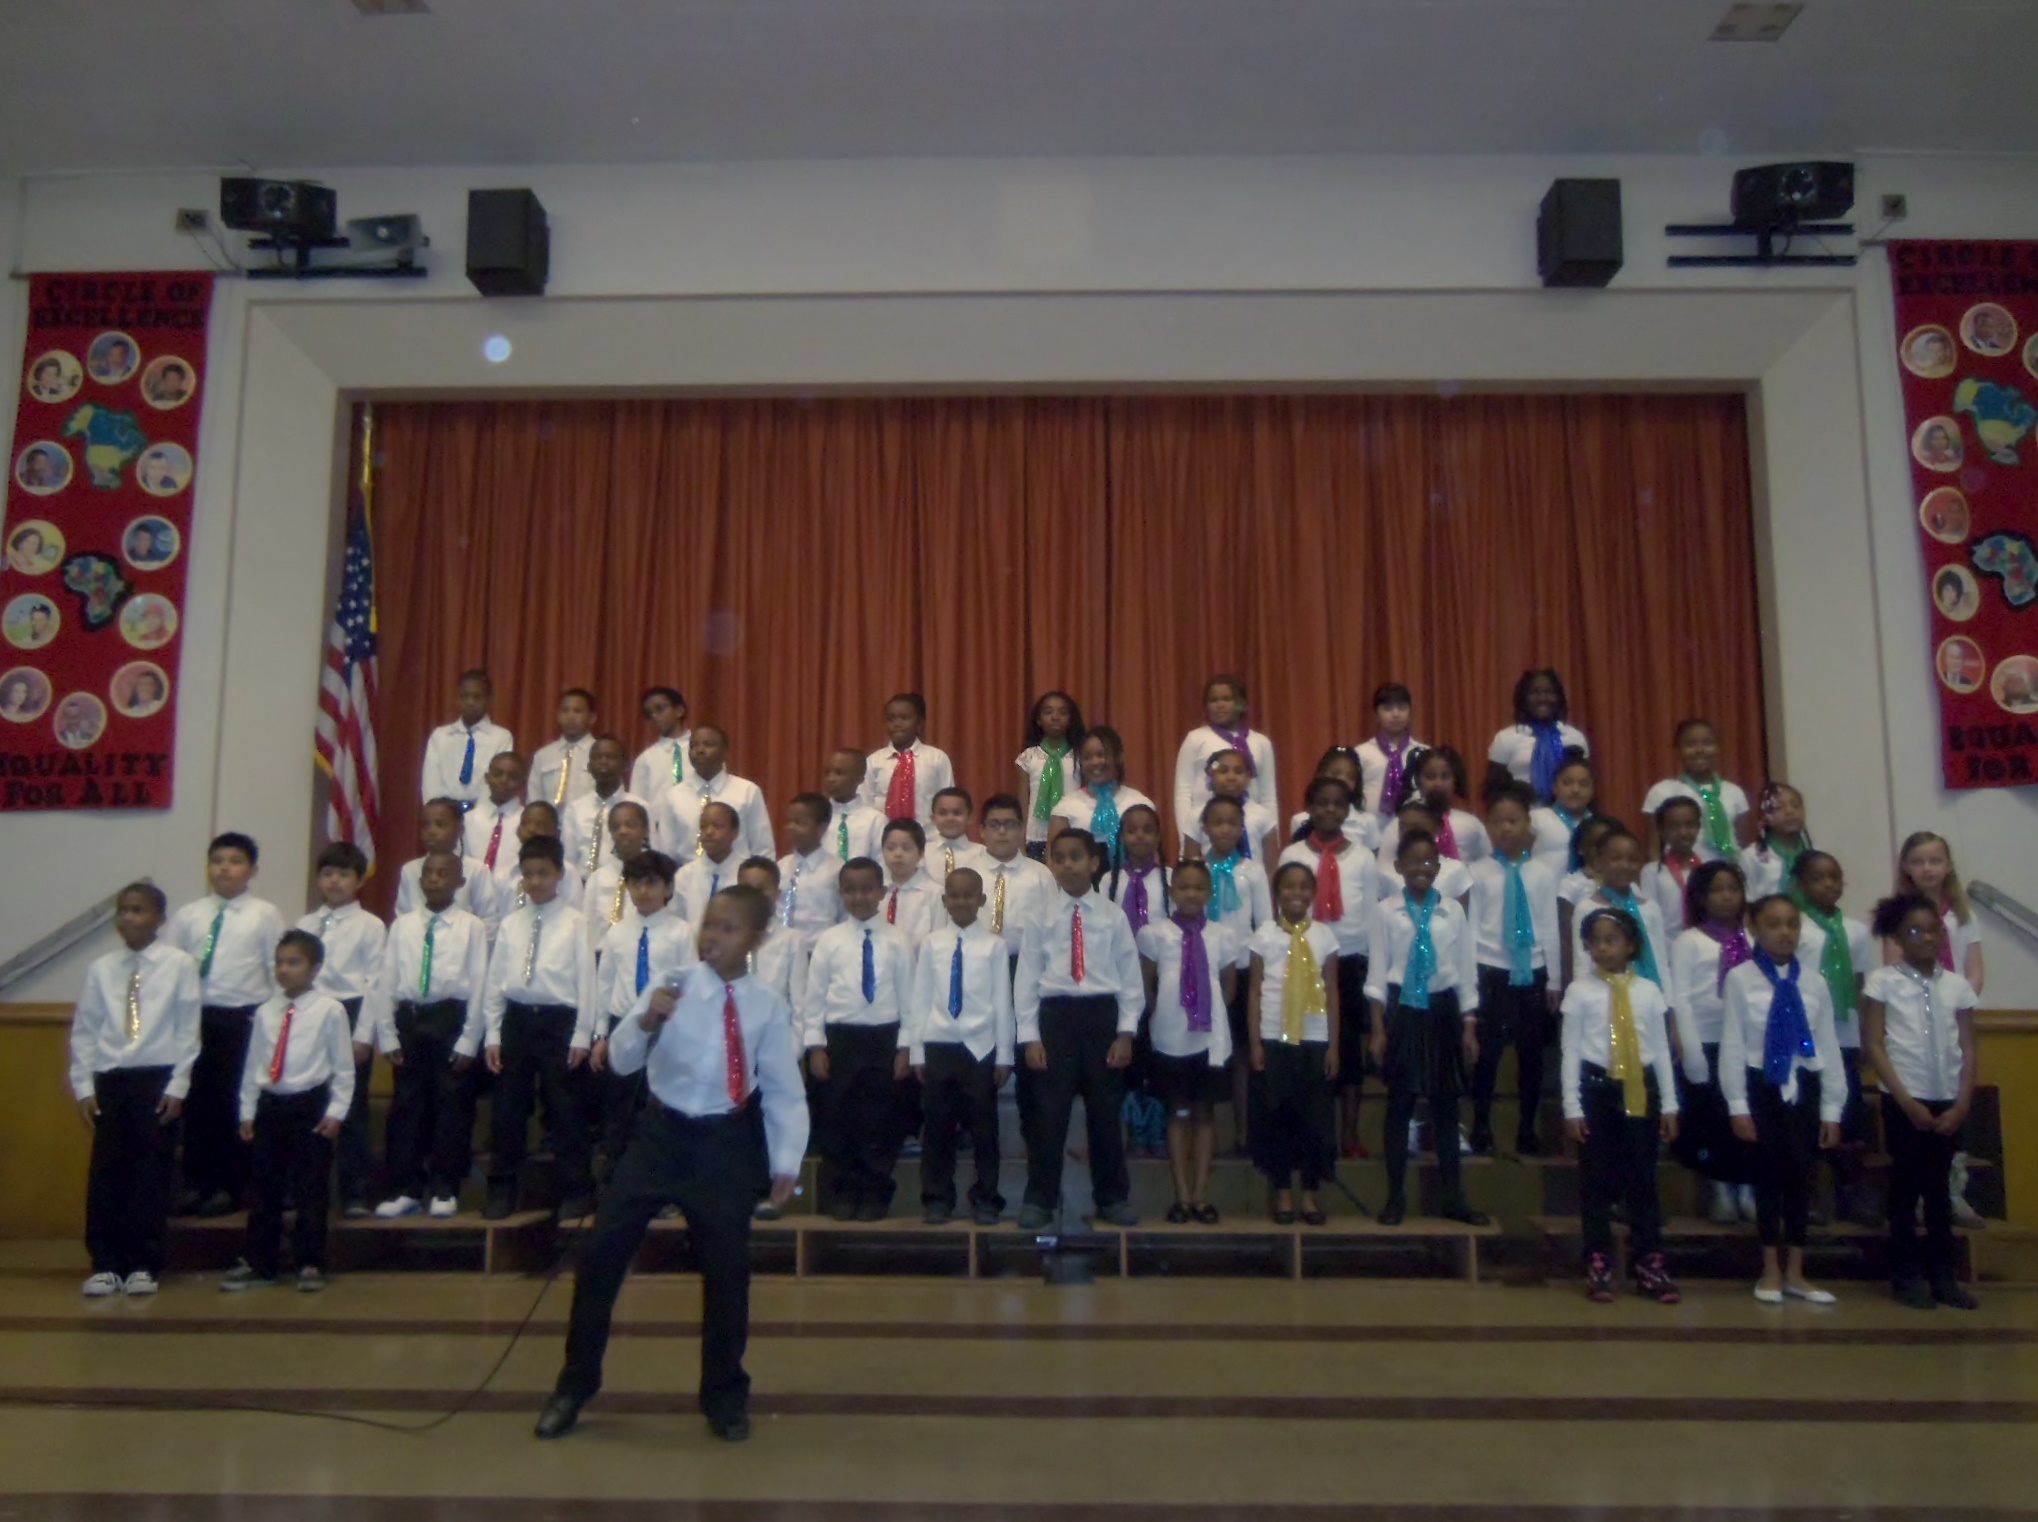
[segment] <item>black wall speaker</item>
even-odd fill
[[[466,271],[470,282],[485,296],[543,296],[549,276],[549,225],[544,208],[530,189],[470,190],[467,234]]]
[[[1613,179],[1561,179],[1554,181],[1542,200],[1538,221],[1538,270],[1544,287],[1605,287],[1624,264],[1620,181]]]

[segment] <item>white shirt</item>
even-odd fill
[[[908,747],[914,758],[915,818],[933,835],[931,810],[933,795],[954,785],[953,766],[948,754],[920,740]],[[887,746],[867,755],[863,797],[868,806],[889,820],[888,805],[889,786],[899,753]]]
[[[949,924],[933,932],[915,963],[907,1016],[911,1063],[924,1064],[928,1043],[961,1043],[979,1062],[989,1056],[998,1067],[1014,1065],[1016,1029],[1012,998],[1012,977],[1002,938],[992,933],[981,915],[965,930]],[[954,960],[959,947],[962,955],[961,1013],[950,1013]]]
[[[1452,831],[1459,855],[1455,859],[1468,864],[1491,857],[1493,849],[1484,825],[1476,816],[1461,808],[1451,807],[1450,814]],[[1389,862],[1395,859],[1401,835],[1400,819],[1396,818],[1387,823],[1381,833],[1379,851]]]
[[[1374,860],[1359,846],[1348,841],[1337,858],[1342,899],[1343,917],[1330,926],[1335,934],[1340,955],[1365,956],[1369,951],[1375,881]],[[1278,877],[1278,867],[1299,862],[1315,872],[1319,869],[1320,854],[1313,840],[1291,843],[1281,854],[1273,875]]]
[[[1738,848],[1732,846],[1724,852],[1713,847],[1708,838],[1704,823],[1704,800],[1696,787],[1680,776],[1657,781],[1648,791],[1642,805],[1642,812],[1652,819],[1662,805],[1674,798],[1687,798],[1699,804],[1701,812],[1701,828],[1693,849],[1701,861],[1734,860]],[[1731,781],[1718,779],[1719,797],[1731,822],[1736,825],[1749,811],[1749,801],[1743,789]]]
[[[597,1039],[607,1035],[612,1025],[635,1005],[640,994],[660,986],[675,986],[675,976],[698,962],[696,926],[680,916],[669,904],[649,918],[637,916],[609,928],[602,938],[596,976],[597,986],[594,1032]],[[640,948],[648,955],[647,979],[642,989],[637,986]]]
[[[1532,855],[1548,864],[1561,880],[1570,872],[1569,866],[1573,829],[1552,806],[1538,805],[1530,811],[1530,823],[1536,839]],[[1580,825],[1591,815],[1587,814],[1580,819]]]
[[[245,893],[229,901],[210,894],[177,910],[167,924],[163,939],[192,957],[200,966],[204,1005],[211,1007],[241,1007],[258,1005],[274,991],[275,949],[286,928],[280,912],[269,903]],[[224,909],[209,971],[206,967],[205,949],[213,924]]]
[[[321,907],[301,917],[295,928],[312,933],[322,941],[324,957],[313,986],[341,1001],[365,998],[379,974],[388,930],[379,918],[355,902],[332,909]]]
[[[1639,878],[1637,888],[1638,897],[1655,904],[1661,914],[1667,933],[1673,936],[1686,929],[1685,885],[1663,859],[1644,865]],[[1697,866],[1695,862],[1686,870],[1686,879]]]
[[[1958,1015],[1978,1007],[1978,998],[1963,976],[1937,967],[1929,981],[1929,999],[1925,981],[1899,964],[1875,968],[1867,977],[1863,997],[1880,1001],[1884,1010],[1884,1046],[1893,1070],[1909,1096],[1924,1103],[1957,1101],[1964,1066]]]
[[[1363,846],[1369,852],[1378,853],[1382,838],[1380,820],[1354,806],[1348,813],[1343,828],[1344,837]],[[1304,831],[1310,824],[1308,811],[1297,811],[1289,818],[1286,844],[1293,844],[1298,833]]]
[[[1857,980],[1865,976],[1877,963],[1879,958],[1872,931],[1863,921],[1842,915],[1842,922]],[[1826,943],[1825,931],[1807,915],[1802,915],[1798,955],[1810,972],[1817,973],[1821,966]],[[1859,1018],[1858,995],[1843,1008],[1836,1006],[1834,1013],[1837,1039],[1842,1050],[1858,1050],[1862,1044],[1862,1026]]]
[[[1272,810],[1248,798],[1241,806],[1244,829],[1240,847],[1256,859],[1263,855],[1267,836],[1276,830],[1278,821]],[[1209,840],[1199,811],[1197,815],[1179,820],[1181,837],[1186,842],[1191,842],[1206,856],[1209,850]],[[1347,837],[1356,839],[1361,838],[1351,830],[1351,820],[1347,819]]]
[[[425,802],[441,797],[452,798],[466,805],[487,799],[486,771],[495,755],[514,750],[515,744],[512,732],[485,717],[470,730],[458,721],[439,726],[428,736],[423,755],[420,801]],[[472,766],[466,766],[470,737],[472,745]],[[467,781],[461,781],[463,766],[467,771]]]
[[[509,914],[500,926],[490,960],[484,1001],[485,1041],[488,1046],[501,1045],[503,1016],[509,1001],[532,1006],[570,1006],[579,1012],[570,1047],[584,1051],[592,1042],[594,991],[591,956],[582,915],[560,896],[545,905],[529,903]],[[530,955],[535,926],[537,948],[535,958]]]
[[[355,1080],[350,1023],[338,1001],[313,989],[293,999],[279,990],[262,1003],[253,1018],[240,1087],[239,1114],[243,1124],[255,1121],[259,1097],[264,1092],[284,1096],[299,1094],[330,1084],[325,1118],[343,1121],[351,1104]],[[283,1029],[286,1010],[293,1010],[281,1077],[271,1081],[270,1069]]]
[[[1438,873],[1433,885],[1439,894],[1464,906],[1468,902],[1473,884],[1469,868],[1460,860],[1440,856]],[[1375,901],[1397,898],[1404,890],[1405,882],[1393,857],[1383,854],[1374,863],[1373,894]]]
[[[355,1039],[372,1042],[386,1054],[401,1047],[394,1013],[399,1004],[421,1004],[458,999],[467,1005],[462,1029],[454,1047],[457,1055],[474,1056],[479,1050],[485,1030],[483,1007],[490,961],[486,925],[470,912],[455,905],[436,915],[423,904],[399,917],[390,928],[383,964],[356,1026]],[[433,951],[428,979],[422,951],[429,931]]]
[[[1164,918],[1171,910],[1167,894],[1169,875],[1166,867],[1157,861],[1140,871],[1127,864],[1106,873],[1101,886],[1107,898],[1124,910],[1135,879],[1144,882],[1149,920]]]
[[[499,874],[506,858],[513,866],[520,843],[517,831],[524,804],[522,800],[513,800],[499,807],[485,795],[468,812],[463,821],[462,855],[483,861],[492,874]],[[496,855],[492,864],[488,861],[492,846]]]
[[[824,841],[825,847],[844,862],[862,857],[882,862],[882,834],[888,823],[881,811],[870,808],[859,796],[848,804],[831,800],[831,814]]]
[[[683,780],[692,770],[689,758],[690,729],[685,729],[676,736],[658,739],[634,759],[627,783],[630,792],[640,799],[657,799],[670,787]]]
[[[574,798],[562,811],[561,837],[565,855],[586,877],[606,862],[615,859],[614,843],[608,827],[609,811],[619,804],[630,803],[645,808],[648,823],[649,809],[644,797],[620,788],[604,800],[594,788]]]
[[[1464,911],[1456,900],[1436,889],[1439,898],[1431,914],[1430,930],[1436,965],[1429,984],[1433,994],[1451,988],[1457,993],[1460,1015],[1470,1016],[1478,1007],[1474,938]],[[1403,891],[1376,903],[1371,941],[1372,951],[1365,991],[1368,998],[1385,1004],[1389,987],[1403,983],[1408,955],[1415,938],[1415,926]]]
[[[935,888],[937,895],[945,890],[946,876],[949,870],[967,868],[981,871],[988,854],[982,845],[968,840],[966,836],[953,839],[929,834],[920,870],[922,876]],[[948,858],[953,855],[953,868],[948,865]]]
[[[1122,911],[1093,889],[1079,899],[1059,891],[1042,914],[1027,926],[1017,967],[1014,1002],[1019,1042],[1025,1045],[1040,1040],[1040,1005],[1045,998],[1112,996],[1119,1002],[1118,1033],[1135,1035],[1144,1007],[1144,982],[1131,929]],[[1073,927],[1080,910],[1084,950],[1084,977],[1079,983],[1072,974]]]
[[[1584,922],[1596,909],[1616,907],[1605,902],[1597,888],[1574,904],[1571,921],[1572,981],[1595,976],[1596,968],[1584,943]],[[1637,891],[1635,898],[1641,921],[1660,978],[1664,980],[1666,994],[1671,973],[1668,964],[1672,943],[1660,911],[1655,904]]]
[[[877,917],[895,928],[906,941],[909,951],[915,954],[933,929],[948,922],[941,894],[924,874],[917,870],[905,884],[886,882]]]
[[[1066,794],[1053,811],[1053,816],[1063,819],[1067,826],[1091,831],[1097,803],[1096,795],[1086,785]],[[1121,821],[1125,812],[1136,806],[1154,807],[1153,800],[1133,787],[1120,783],[1115,798]]]
[[[749,1092],[760,1095],[770,1170],[775,1177],[798,1176],[809,1137],[809,1112],[786,1002],[751,976],[727,985],[713,968],[699,964],[685,971],[680,1001],[653,1044],[637,1018],[648,1008],[652,990],[647,990],[609,1038],[609,1068],[624,1077],[643,1069],[650,1093],[665,1106],[696,1119],[725,1114],[736,1108],[728,1092],[729,1057],[725,1016],[726,999],[733,994],[744,1051],[743,1068]]]
[[[1741,870],[1746,886],[1746,899],[1750,904],[1781,891],[1787,868],[1784,856],[1764,846],[1759,841],[1736,852],[1735,859]]]
[[[701,812],[706,803],[717,802],[736,810],[739,830],[731,851],[737,863],[751,855],[775,856],[775,841],[768,808],[760,790],[749,780],[723,771],[705,781],[692,771],[684,782],[665,789],[652,809],[652,843],[657,849],[682,863],[697,854],[698,826]]]
[[[94,1096],[93,1074],[124,1068],[169,1067],[172,1071],[164,1095],[181,1100],[188,1094],[191,1071],[200,1046],[200,983],[195,961],[182,951],[158,939],[136,953],[124,948],[98,957],[90,964],[74,1014],[70,1036],[70,1079],[75,1098],[83,1100]],[[127,1036],[128,994],[135,971],[141,972],[139,1036],[131,1042]]]
[[[708,902],[717,892],[736,886],[741,863],[745,858],[740,852],[734,850],[719,863],[704,855],[688,858],[676,875],[673,901],[683,917],[697,926],[703,923]]]
[[[900,1048],[910,1045],[905,1025],[912,986],[913,953],[905,937],[885,922],[881,912],[868,921],[846,920],[821,933],[809,960],[799,1022],[804,1046],[825,1047],[827,1024],[876,1027],[900,1023]],[[870,945],[873,977],[872,998],[864,998],[863,959],[866,942]]]
[[[1048,764],[1047,752],[1039,746],[1032,746],[1022,751],[1015,759],[1015,766],[1027,780],[1023,800],[1025,811],[1026,839],[1030,842],[1045,841],[1048,834],[1048,819],[1036,817],[1040,785]],[[1075,750],[1072,745],[1060,761],[1064,795],[1080,787],[1080,776],[1077,768]]]
[[[824,843],[821,848],[807,855],[789,854],[779,858],[780,884],[779,918],[796,938],[801,952],[810,952],[820,933],[844,917],[839,889],[839,874],[844,863]]]
[[[1209,1031],[1191,1032],[1181,999],[1186,935],[1172,918],[1157,918],[1135,936],[1141,960],[1154,964],[1157,979],[1148,1029],[1155,1051],[1180,1058],[1206,1052],[1212,1068],[1220,1067],[1233,1055],[1221,975],[1243,949],[1250,958],[1250,937],[1235,938],[1226,925],[1206,919],[1203,937],[1208,972],[1205,1009],[1211,1015]]]
[[[1472,864],[1468,869],[1471,876],[1471,916],[1474,927],[1476,961],[1482,966],[1512,971],[1513,955],[1506,917],[1507,868],[1497,855]],[[1531,957],[1531,967],[1550,969],[1561,953],[1555,874],[1531,855],[1519,868],[1535,939]]]
[[[767,927],[765,937],[748,957],[748,973],[788,1003],[789,1008],[797,1010],[804,997],[807,961],[802,948],[795,937],[774,919]]]
[[[1209,757],[1235,748],[1207,724],[1188,732],[1178,750],[1174,781],[1174,807],[1177,822],[1198,820],[1203,806],[1212,793],[1206,767]],[[1246,739],[1254,773],[1249,788],[1249,798],[1272,814],[1278,809],[1274,745],[1259,729],[1251,729]]]
[[[1594,968],[1592,975],[1573,982],[1565,991],[1562,1002],[1560,1082],[1565,1117],[1570,1121],[1585,1118],[1582,1097],[1582,1064],[1590,1063],[1612,1072],[1612,989]],[[1643,1064],[1656,1075],[1661,1115],[1677,1115],[1679,1107],[1668,1021],[1669,1007],[1659,987],[1636,974],[1629,982],[1629,1000]]]
[[[1535,732],[1531,725],[1516,723],[1505,726],[1497,732],[1489,748],[1488,757],[1490,762],[1505,767],[1515,779],[1524,783],[1531,783],[1533,757],[1535,746]],[[1565,751],[1574,747],[1589,756],[1590,744],[1584,732],[1567,722],[1558,721],[1557,727],[1561,746]]]
[[[1213,876],[1213,891],[1208,913],[1214,922],[1222,923],[1228,930],[1235,949],[1235,966],[1241,969],[1249,968],[1252,934],[1274,917],[1268,871],[1259,861],[1241,858],[1234,868],[1234,881],[1240,903],[1228,918],[1219,916],[1215,881]]]
[[[492,936],[506,908],[506,900],[520,890],[520,871],[509,893],[505,893],[498,878],[488,870],[484,861],[478,858],[462,858],[463,881],[454,894],[453,903],[480,918]],[[420,907],[426,902],[422,886],[422,870],[426,858],[418,857],[401,867],[395,910],[400,915]],[[562,883],[561,894],[567,891]]]
[[[531,760],[529,798],[550,802],[563,813],[567,804],[593,788],[594,783],[587,769],[587,762],[595,737],[590,733],[569,742],[563,735],[539,748]],[[560,784],[564,773],[564,790]]]
[[[1058,889],[1051,871],[1043,864],[1022,854],[1002,863],[987,853],[979,868],[984,874],[985,905],[979,917],[1001,937],[1009,957],[1016,957],[1021,949],[1024,926],[1049,908]],[[1002,917],[999,912],[998,885],[1001,875],[1006,885]]]
[[[1775,995],[1760,967],[1751,961],[1728,973],[1725,988],[1725,1012],[1719,1056],[1718,1080],[1731,1116],[1750,1115],[1747,1069],[1764,1067],[1767,1024]],[[1820,1120],[1838,1124],[1849,1096],[1838,1049],[1829,992],[1815,968],[1805,967],[1800,958],[1798,979],[1816,1055],[1809,1059],[1797,1055],[1781,1095],[1787,1104],[1796,1102],[1798,1070],[1821,1071]],[[1789,968],[1781,967],[1778,973],[1788,976]]]
[[[1284,1027],[1283,1010],[1291,940],[1290,933],[1276,920],[1255,931],[1249,950],[1261,963],[1259,1034],[1263,1041],[1281,1041]],[[1326,968],[1331,958],[1338,954],[1336,939],[1327,926],[1311,921],[1307,931],[1307,943],[1326,979],[1326,1000],[1335,996],[1335,984]],[[1329,1036],[1327,1005],[1325,1014],[1304,1016],[1302,1042],[1328,1042]],[[1353,1012],[1340,1010],[1340,1022],[1353,1018]]]
[[[1393,801],[1382,796],[1389,765],[1387,755],[1377,736],[1355,746],[1361,769],[1361,799],[1354,804],[1354,813],[1363,810],[1366,814],[1381,815],[1392,809]],[[1426,743],[1412,737],[1412,731],[1399,752],[1405,765],[1413,751],[1429,748]]]
[[[620,924],[636,925],[640,919],[622,877],[623,862],[612,856],[589,878],[577,901],[587,928],[591,950],[599,951],[608,932]]]
[[[1678,1021],[1685,1075],[1694,1083],[1712,1082],[1702,1047],[1721,1043],[1725,1017],[1724,995],[1720,985],[1721,944],[1702,928],[1694,927],[1679,933],[1671,944],[1666,988]]]

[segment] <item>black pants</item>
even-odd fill
[[[352,1099],[337,1144],[338,1193],[343,1205],[366,1204],[373,1192],[374,1168],[370,1116],[370,1085],[373,1069],[372,1046],[369,1058],[355,1061],[355,1082]],[[359,1017],[362,999],[353,998],[340,1001],[347,1012],[350,1031]]]
[[[1687,1168],[1715,1182],[1736,1186],[1753,1184],[1759,1171],[1755,1148],[1735,1138],[1720,1082],[1718,1042],[1701,1045],[1709,1081],[1694,1085],[1679,1072],[1680,1124],[1674,1155]]]
[[[686,1216],[690,1239],[702,1277],[703,1320],[699,1396],[701,1408],[711,1419],[724,1420],[745,1410],[750,1385],[743,1365],[749,1310],[751,1210],[769,1185],[761,1110],[754,1100],[746,1109],[710,1119],[691,1119],[650,1098],[633,1129],[578,1267],[564,1366],[555,1388],[582,1401],[599,1391],[615,1301],[651,1219],[668,1203],[676,1203]]]
[[[388,1168],[392,1195],[420,1198],[456,1197],[464,1174],[470,1119],[463,1097],[464,1076],[453,1071],[453,1056],[466,1017],[466,1000],[451,999],[426,1003],[405,1002],[397,1005],[393,1015],[403,1062],[395,1068],[387,1131]]]
[[[1613,1256],[1612,1212],[1616,1202],[1624,1206],[1631,1234],[1634,1259],[1662,1250],[1662,1226],[1657,1187],[1658,1140],[1660,1133],[1661,1098],[1654,1072],[1646,1074],[1647,1104],[1644,1116],[1626,1114],[1624,1086],[1596,1064],[1585,1063],[1581,1071],[1581,1098],[1588,1132],[1580,1154],[1581,1227],[1585,1253]]]
[[[1751,1114],[1757,1127],[1755,1188],[1759,1239],[1764,1247],[1802,1247],[1805,1243],[1812,1188],[1819,1152],[1821,1073],[1801,1069],[1796,1073],[1797,1093],[1795,1103],[1785,1103],[1780,1087],[1769,1082],[1760,1068],[1747,1070],[1747,1090]]]
[[[164,1124],[156,1110],[173,1070],[166,1067],[111,1069],[93,1075],[94,1093],[100,1111],[94,1125],[86,1204],[86,1241],[94,1272],[126,1276],[142,1269],[158,1276],[163,1272],[165,1231],[172,1203],[178,1123]]]
[[[1034,1077],[1034,1123],[1028,1134],[1028,1174],[1025,1203],[1051,1211],[1059,1207],[1067,1133],[1075,1100],[1080,1096],[1085,1106],[1094,1204],[1101,1210],[1128,1200],[1131,1185],[1120,1118],[1124,1089],[1121,1073],[1106,1063],[1117,1034],[1118,1002],[1110,995],[1079,997],[1049,997],[1042,1000],[1039,1020],[1048,1066]]]
[[[831,1024],[826,1027],[828,1074],[823,1156],[828,1166],[823,1185],[823,1207],[842,1201],[858,1206],[871,1203],[888,1208],[895,1190],[894,1171],[902,1138],[895,1066],[900,1043],[898,1022],[877,1026]]]
[[[1492,1101],[1501,1059],[1510,1043],[1516,1051],[1519,1103],[1517,1138],[1533,1139],[1543,1092],[1545,1058],[1554,1027],[1547,1006],[1547,970],[1535,970],[1530,986],[1512,986],[1507,969],[1482,966],[1478,969],[1479,1003],[1477,1028],[1481,1054],[1472,1076],[1473,1130],[1476,1137],[1490,1136]]]
[[[293,1246],[297,1268],[325,1266],[334,1144],[316,1132],[330,1099],[327,1085],[315,1089],[287,1096],[264,1093],[257,1100],[252,1159],[252,1198],[246,1246],[247,1263],[262,1277],[276,1277],[279,1269],[286,1190],[296,1207]]]
[[[585,1195],[590,1187],[590,1148],[584,1111],[576,1092],[577,1081],[567,1062],[577,1013],[571,1006],[533,1006],[511,1001],[505,1011],[501,1027],[502,1069],[492,1115],[490,1188],[515,1188],[527,1149],[529,1122],[534,1103],[540,1102],[566,1199]]]
[[[922,1090],[926,1121],[922,1167],[922,1204],[954,1209],[957,1197],[955,1181],[959,1135],[966,1132],[974,1150],[975,1177],[968,1198],[973,1209],[1002,1210],[1004,1203],[998,1189],[1000,1162],[994,1052],[979,1060],[958,1042],[929,1042],[924,1049]]]
[[[1888,1183],[1889,1251],[1891,1279],[1899,1283],[1923,1276],[1936,1285],[1952,1284],[1957,1278],[1957,1250],[1954,1236],[1949,1174],[1959,1137],[1918,1131],[1889,1094],[1882,1101],[1885,1140],[1891,1159]],[[1925,1224],[1922,1252],[1916,1233],[1915,1215],[1922,1199]],[[1936,1117],[1951,1109],[1951,1102],[1927,1101],[1926,1108]]]
[[[602,1073],[591,1075],[585,1091],[589,1098],[589,1112],[595,1151],[601,1160],[600,1177],[604,1182],[611,1177],[625,1151],[630,1129],[647,1093],[642,1070],[624,1076],[606,1068]]]
[[[255,1006],[227,1007],[205,1006],[201,1012],[201,1047],[194,1064],[184,1115],[184,1176],[186,1188],[202,1197],[224,1192],[238,1202],[244,1194],[248,1180],[249,1150],[239,1136],[239,1093]]]
[[[1336,1152],[1335,1087],[1326,1072],[1327,1042],[1264,1042],[1265,1069],[1249,1076],[1251,1150],[1256,1167],[1279,1189],[1288,1189],[1298,1174],[1302,1190],[1312,1191],[1334,1175]]]

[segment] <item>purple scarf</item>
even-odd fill
[[[1131,875],[1122,906],[1135,932],[1146,927],[1150,921],[1150,908],[1148,894],[1145,884],[1146,873],[1128,863],[1125,870]]]
[[[1229,730],[1213,724],[1208,727],[1244,759],[1249,775],[1257,777],[1257,768],[1249,746],[1251,731],[1249,724],[1241,724]]]
[[[1707,920],[1698,927],[1719,944],[1721,953],[1716,993],[1723,994],[1725,978],[1736,967],[1753,960],[1753,951],[1744,929],[1737,924],[1727,929]]]
[[[1182,931],[1183,947],[1180,974],[1180,1002],[1187,1018],[1187,1027],[1193,1033],[1208,1033],[1213,1025],[1208,996],[1210,973],[1203,933],[1207,923],[1205,916],[1176,912],[1170,919]]]
[[[1409,734],[1404,734],[1398,746],[1391,746],[1384,736],[1376,737],[1376,744],[1386,759],[1386,769],[1379,797],[1379,810],[1383,817],[1394,818],[1396,803],[1405,784],[1405,757],[1412,742]]]

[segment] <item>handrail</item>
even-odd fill
[[[1988,882],[1975,881],[1967,886],[1971,898],[1993,912],[2032,940],[2038,941],[2038,912]]]
[[[0,993],[112,922],[119,894],[115,892],[42,937],[22,952],[0,966]]]

